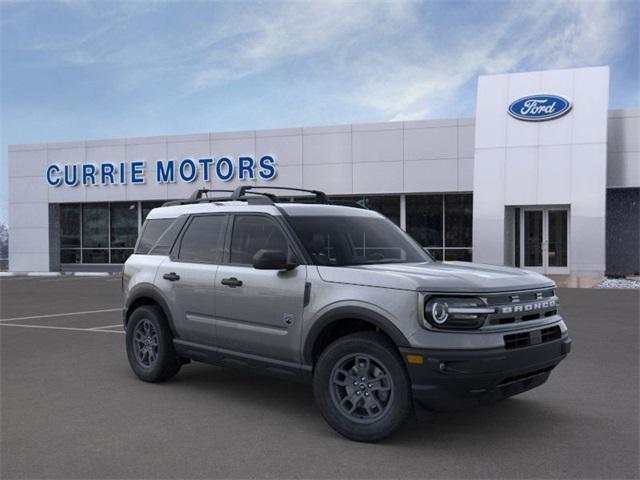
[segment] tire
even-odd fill
[[[413,404],[409,379],[401,359],[394,344],[384,335],[374,332],[360,332],[340,338],[328,346],[322,353],[315,366],[313,385],[315,399],[323,417],[332,428],[348,439],[363,442],[377,442],[387,437],[399,428],[413,412]]]
[[[129,363],[133,371],[139,379],[148,382],[159,382],[167,380],[176,375],[180,369],[181,365],[173,345],[173,336],[167,324],[165,316],[161,308],[155,305],[144,305],[136,309],[131,315],[127,324],[126,335],[126,350]]]

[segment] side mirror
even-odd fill
[[[284,251],[276,250],[260,249],[253,257],[253,266],[255,269],[266,270],[290,270],[295,268],[299,265],[296,263],[291,263],[287,262],[287,255]]]

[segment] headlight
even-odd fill
[[[426,322],[433,327],[445,329],[474,329],[482,326],[488,314],[494,313],[495,309],[491,307],[487,307],[482,299],[471,297],[467,298],[451,297],[433,297],[426,300],[424,315],[426,321],[424,326],[429,326]]]

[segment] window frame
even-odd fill
[[[228,234],[231,214],[224,212],[210,212],[212,213],[192,214],[188,215],[180,229],[180,230],[170,249],[169,254],[170,260],[175,263],[210,265],[220,265],[224,262],[225,254],[226,242]],[[222,255],[219,262],[189,260],[180,258],[180,252],[185,234],[187,233],[194,219],[200,217],[226,217],[223,226],[224,231],[222,237]]]
[[[292,231],[292,227],[279,216],[269,214],[260,212],[234,212],[229,214],[230,218],[227,227],[225,242],[225,246],[223,252],[223,259],[222,263],[226,266],[245,267],[253,268],[253,264],[239,263],[231,263],[230,259],[231,255],[231,243],[233,235],[233,231],[237,217],[255,216],[266,217],[279,228],[288,242],[288,245],[292,250],[296,260],[299,265],[306,265],[310,264],[306,255],[302,253],[299,242],[296,235]]]

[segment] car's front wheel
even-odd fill
[[[131,367],[137,377],[146,382],[157,382],[166,380],[177,374],[181,365],[173,346],[173,336],[168,326],[163,312],[157,305],[144,305],[136,309],[131,315],[127,324],[126,333],[126,346],[127,356]]]
[[[383,439],[399,428],[412,412],[412,403],[409,379],[401,359],[394,345],[384,335],[374,332],[360,332],[340,338],[328,346],[317,361],[314,373],[314,392],[317,403],[324,418],[337,432],[352,440],[367,442],[375,442]]]

